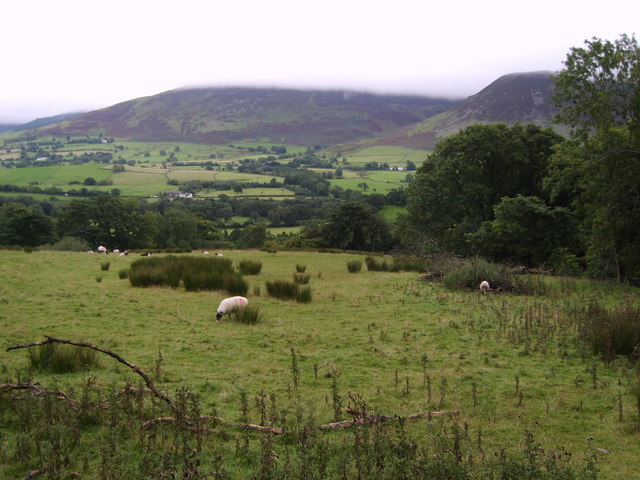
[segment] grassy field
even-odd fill
[[[369,272],[347,273],[346,262],[365,258],[361,255],[284,252],[228,251],[223,255],[236,262],[247,258],[263,263],[262,273],[249,277],[248,300],[264,314],[256,326],[215,320],[215,311],[223,292],[188,292],[181,288],[134,288],[117,274],[140,255],[121,257],[81,253],[0,251],[0,338],[4,346],[0,359],[4,382],[29,368],[27,350],[5,351],[11,345],[43,340],[43,335],[88,342],[110,349],[154,376],[159,387],[173,396],[183,385],[199,395],[201,411],[238,422],[243,392],[250,400],[246,414],[251,423],[261,422],[256,399],[264,393],[292,417],[299,408],[316,426],[334,421],[336,391],[346,408],[351,398],[365,399],[368,413],[403,416],[436,410],[457,411],[457,416],[407,421],[406,427],[413,442],[428,445],[457,429],[465,432],[461,439],[466,454],[496,459],[503,448],[507,453],[521,451],[524,431],[531,431],[543,456],[556,452],[569,464],[581,465],[590,452],[595,452],[602,479],[639,479],[638,413],[623,376],[588,353],[574,341],[573,326],[563,320],[565,313],[590,301],[613,303],[638,290],[578,280],[548,279],[552,293],[543,297],[496,295],[447,291],[442,284],[418,281],[416,273]],[[309,303],[278,300],[266,295],[266,280],[291,280],[297,264],[306,266],[314,299]],[[119,388],[139,380],[131,371],[106,356],[90,374],[100,386]],[[3,413],[0,425],[0,478],[15,478],[28,469],[13,462],[13,435]],[[42,386],[78,393],[88,373],[54,375],[31,372]],[[233,478],[248,478],[255,464],[237,457],[232,431],[227,466]],[[327,441],[340,443],[350,432],[328,432]],[[253,436],[248,448],[258,452],[261,440]],[[104,261],[111,263],[108,272],[100,269]],[[283,453],[274,462],[285,462]],[[352,418],[343,412],[341,420]]]
[[[418,168],[424,161],[430,152],[422,150],[410,149],[401,147],[385,146],[378,146],[374,147],[368,147],[353,153],[345,154],[344,157],[350,165],[363,167],[367,162],[387,163],[391,166],[406,166],[406,161],[412,161]]]

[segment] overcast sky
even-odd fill
[[[91,110],[181,87],[230,85],[311,88],[335,88],[390,93],[409,93],[463,98],[476,93],[504,74],[540,70],[559,71],[571,47],[580,47],[593,36],[614,41],[623,33],[633,35],[640,24],[640,2],[636,0],[471,0],[430,1],[426,0],[325,0],[317,2],[301,0],[112,0],[104,2],[81,0],[22,0],[3,2],[0,12],[3,21],[0,27],[0,122],[22,122],[62,113]]]

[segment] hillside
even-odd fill
[[[501,77],[475,95],[469,97],[455,106],[451,110],[378,138],[370,143],[378,145],[398,145],[428,149],[432,149],[440,138],[456,132],[472,124],[504,122],[508,124],[521,123],[529,123],[544,126],[551,126],[553,117],[558,110],[549,102],[553,84],[551,78],[552,72],[529,72],[509,74]]]
[[[97,134],[141,141],[176,141],[220,145],[243,141],[259,141],[284,144],[315,145],[329,145],[353,141],[416,123],[451,109],[458,102],[451,100],[417,96],[385,95],[340,91],[242,88],[202,88],[169,91],[158,95],[131,100],[103,109],[84,114],[41,130],[48,135],[76,135]]]

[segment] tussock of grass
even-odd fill
[[[35,370],[58,374],[79,372],[98,367],[100,363],[97,355],[94,350],[63,345],[51,344],[45,344],[38,348],[29,350],[29,359],[31,368]]]
[[[352,273],[356,273],[360,272],[363,264],[364,263],[360,260],[354,260],[347,262],[347,268],[348,272]]]
[[[294,271],[293,278],[294,283],[301,285],[305,285],[309,283],[310,279],[310,274],[302,273],[295,273]]]
[[[238,261],[238,269],[242,275],[257,275],[261,272],[262,268],[262,262],[253,260],[244,260]]]
[[[262,319],[263,313],[260,307],[252,305],[248,305],[237,309],[233,312],[231,316],[233,320],[239,323],[246,324],[256,324]]]

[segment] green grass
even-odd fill
[[[74,181],[83,182],[87,177],[92,177],[99,181],[109,178],[113,171],[102,168],[104,164],[88,163],[90,164],[34,167],[22,168],[0,168],[0,184],[11,184],[25,186],[33,182],[37,182],[40,187],[54,186],[66,189],[71,188],[80,188],[84,185],[78,185],[70,186],[69,182]]]
[[[363,149],[353,153],[343,155],[348,161],[350,165],[357,165],[361,166],[368,162],[387,163],[392,166],[406,166],[406,161],[412,161],[417,167],[421,165],[429,154],[429,152],[422,150],[399,147],[387,146],[377,146]]]
[[[395,220],[396,217],[401,214],[405,214],[407,211],[405,207],[398,206],[392,205],[387,205],[381,208],[381,212],[382,216],[388,220]]]
[[[486,457],[493,458],[503,448],[508,452],[519,451],[524,430],[530,430],[547,453],[570,451],[574,462],[580,462],[590,446],[611,451],[609,455],[596,453],[603,478],[634,478],[640,450],[633,398],[624,390],[625,381],[614,367],[607,368],[596,357],[575,347],[570,329],[561,323],[561,313],[594,297],[611,304],[638,290],[576,280],[573,287],[561,293],[562,279],[547,278],[553,293],[546,298],[447,291],[441,284],[416,281],[416,272],[347,272],[346,263],[364,256],[299,252],[225,251],[225,257],[235,262],[248,258],[262,262],[261,275],[247,278],[249,304],[260,308],[261,320],[251,327],[233,322],[215,322],[215,309],[224,295],[219,292],[188,292],[181,288],[134,288],[117,274],[140,256],[110,257],[111,269],[100,272],[103,256],[85,253],[0,251],[0,338],[4,346],[0,351],[3,382],[30,365],[27,350],[5,351],[9,345],[43,340],[43,334],[97,344],[116,352],[152,375],[161,352],[162,372],[157,385],[172,396],[182,385],[199,394],[202,411],[235,421],[240,417],[240,392],[246,392],[250,398],[249,421],[260,422],[254,400],[261,391],[277,396],[278,408],[288,409],[292,375],[291,348],[296,351],[301,404],[316,424],[333,422],[331,370],[339,372],[339,392],[347,406],[350,395],[360,395],[368,402],[370,414],[403,415],[440,409],[460,411],[456,421],[440,418],[427,421],[406,421],[411,440],[429,446],[429,435],[439,424],[448,429],[467,425],[471,446],[481,430]],[[314,296],[309,303],[279,300],[266,295],[265,281],[290,280],[296,264],[306,264]],[[104,355],[100,367],[90,373],[103,388],[139,381],[132,372]],[[42,372],[34,377],[42,386],[79,393],[85,373],[58,375]],[[532,327],[537,332],[548,326],[548,338],[540,344],[538,335],[526,346],[522,325],[527,315],[536,319]],[[5,466],[11,459],[9,444],[7,455],[0,456],[0,478],[20,478],[16,473],[29,470]],[[235,478],[251,478],[243,462],[229,460]],[[323,438],[339,443],[353,433],[334,432]],[[618,419],[617,398],[623,402],[623,420]],[[597,382],[593,385],[590,368],[597,364]],[[425,384],[427,377],[432,388],[430,397]],[[8,432],[6,417],[0,432]]]

